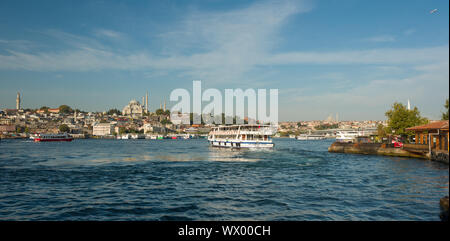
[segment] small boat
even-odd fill
[[[141,134],[131,134],[131,139],[145,139],[145,135]]]
[[[347,143],[351,143],[355,142],[357,137],[360,136],[364,136],[364,132],[360,131],[338,131],[336,135],[336,141],[339,142]]]
[[[239,148],[273,148],[274,146],[271,136],[276,133],[277,129],[275,126],[267,125],[248,124],[246,125],[237,125],[225,126],[213,127],[209,133],[208,140],[211,146],[216,147]]]
[[[326,136],[322,135],[306,134],[301,134],[295,138],[298,140],[321,140],[326,139]]]
[[[37,134],[33,136],[32,136],[29,138],[34,140],[34,142],[45,142],[64,141],[69,141],[69,142],[73,140],[73,137],[66,133],[62,133],[60,134]]]

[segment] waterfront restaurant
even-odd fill
[[[443,121],[438,121],[423,125],[409,128],[405,129],[408,131],[413,131],[415,134],[415,145],[427,146],[429,151],[438,152],[444,152],[448,153],[449,149],[449,120]]]

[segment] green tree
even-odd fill
[[[45,114],[46,113],[50,113],[48,111],[49,107],[45,106],[43,106],[38,110],[43,110]]]
[[[397,135],[412,135],[412,132],[408,132],[404,129],[411,127],[428,123],[428,120],[420,115],[420,113],[417,107],[409,111],[406,106],[400,103],[396,102],[392,105],[392,109],[388,110],[385,114],[388,119],[388,125],[386,129],[387,133],[393,133]]]
[[[158,109],[155,111],[156,115],[163,115],[164,114],[164,110],[162,109]]]
[[[382,138],[386,136],[386,131],[383,125],[381,124],[380,123],[377,127],[377,136],[380,138]]]
[[[442,120],[449,120],[449,99],[446,99],[446,101],[444,105],[444,106],[446,110],[446,112],[443,112],[442,115]]]
[[[121,111],[120,111],[117,109],[110,109],[107,113],[107,115],[111,115],[116,114],[117,115],[121,115]]]
[[[119,127],[119,134],[121,135],[125,133],[127,132],[125,131],[127,131],[125,127]]]
[[[60,113],[66,114],[73,113],[73,110],[67,105],[62,105],[58,107],[60,108],[59,109]]]
[[[69,132],[70,130],[70,128],[65,124],[63,124],[59,126],[60,133],[61,132],[65,133],[63,132]]]
[[[166,124],[172,124],[172,122],[166,119],[165,119],[160,122],[160,123],[165,125]]]
[[[163,113],[166,115],[170,115],[170,110],[167,110]]]
[[[25,127],[21,126],[17,126],[16,129],[16,133],[23,133],[25,131]]]

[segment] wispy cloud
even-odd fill
[[[266,64],[299,64],[303,63],[316,64],[336,64],[340,65],[345,64],[409,64],[440,61],[446,60],[449,56],[448,51],[450,46],[445,46],[424,48],[413,48],[393,49],[385,48],[353,51],[319,52],[295,52],[276,54],[266,59]]]
[[[408,36],[409,35],[410,35],[416,32],[416,30],[414,29],[408,29],[404,31],[403,34]]]
[[[379,36],[375,36],[363,39],[364,41],[376,43],[388,42],[392,42],[396,41],[396,38],[394,36],[388,35],[381,35]]]
[[[299,95],[295,94],[280,97],[286,108],[293,108],[289,106],[293,104],[298,112],[302,112],[309,113],[311,119],[322,119],[331,113],[345,113],[345,115],[340,115],[341,119],[350,120],[355,120],[360,119],[361,110],[369,111],[366,118],[376,119],[384,116],[385,112],[394,101],[405,102],[410,99],[415,107],[417,104],[420,110],[426,110],[422,114],[427,117],[433,119],[440,118],[435,114],[440,112],[443,102],[448,96],[448,91],[449,85],[448,81],[449,75],[449,66],[448,60],[431,64],[405,67],[404,71],[415,72],[409,76],[397,78],[373,78],[369,81],[358,85],[348,86],[342,91],[333,91],[334,89],[325,93],[320,93],[315,89],[311,90],[306,94]],[[297,117],[292,113],[282,113],[288,119],[295,120]]]
[[[123,34],[119,32],[111,30],[105,29],[98,29],[94,32],[96,36],[109,38],[118,39],[122,38],[123,36]]]
[[[0,46],[1,44],[4,48],[13,49],[14,49],[22,51],[26,51],[32,48],[34,48],[38,46],[39,45],[31,41],[25,40],[14,40],[0,39]]]

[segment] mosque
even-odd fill
[[[141,117],[144,115],[149,113],[148,96],[148,91],[144,97],[142,97],[142,101],[140,104],[139,102],[135,100],[131,100],[122,110],[122,115],[124,115],[132,117]],[[164,99],[164,107],[161,102],[160,107],[163,111],[166,111],[166,102]]]
[[[125,106],[122,111],[122,114],[125,115],[133,117],[141,117],[145,114],[149,113],[148,108],[148,91],[144,97],[142,97],[142,104],[135,100],[131,100],[128,105]]]

